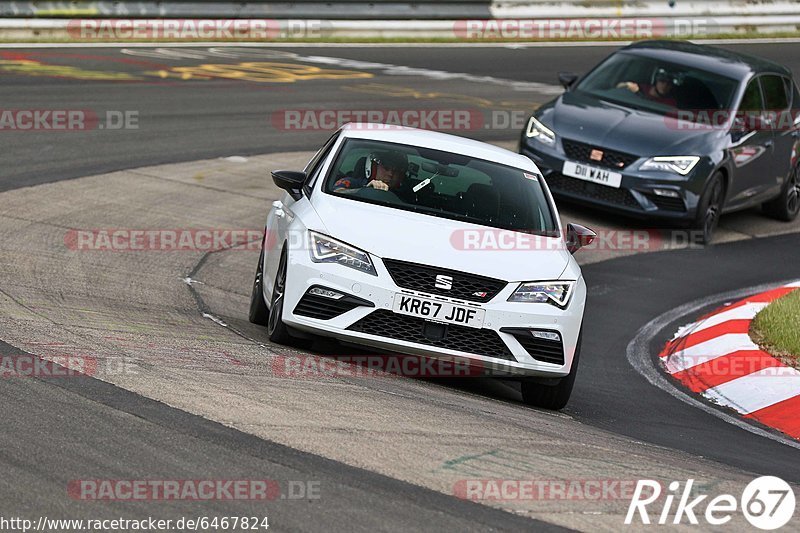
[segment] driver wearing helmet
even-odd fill
[[[645,84],[640,84],[630,81],[618,83],[617,88],[627,88],[632,92],[640,94],[647,98],[672,107],[677,107],[677,102],[673,94],[673,89],[678,84],[679,76],[671,72],[664,68],[659,68],[656,72],[653,85]]]
[[[380,150],[369,154],[366,158],[363,168],[355,168],[354,171],[338,179],[333,186],[334,191],[339,191],[357,189],[365,187],[369,187],[380,190],[398,191],[403,183],[408,169],[408,162],[405,153],[393,150]]]

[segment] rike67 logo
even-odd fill
[[[640,520],[642,524],[652,524],[650,513],[655,511],[657,516],[652,519],[658,525],[687,523],[693,525],[701,524],[698,516],[704,520],[707,525],[718,526],[727,524],[739,509],[752,527],[764,530],[775,530],[788,524],[794,515],[796,503],[795,495],[790,485],[782,479],[772,476],[763,476],[752,481],[747,485],[739,499],[730,494],[719,495],[709,500],[706,494],[693,494],[694,479],[687,480],[682,489],[680,481],[674,481],[669,484],[667,492],[662,499],[662,487],[659,482],[652,480],[638,480],[624,523],[630,525],[635,519]],[[677,505],[673,508],[677,498]]]

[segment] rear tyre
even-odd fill
[[[693,229],[697,232],[695,238],[697,244],[707,245],[711,243],[721,215],[725,196],[725,184],[721,172],[716,172],[712,177],[707,186],[698,206],[697,216],[693,225]]]
[[[284,303],[284,297],[286,286],[287,265],[288,261],[285,247],[281,255],[280,261],[273,288],[267,328],[267,332],[269,336],[269,340],[278,344],[287,345],[292,344],[292,338],[290,335],[289,329],[282,320],[282,315]]]
[[[782,221],[789,222],[795,220],[800,212],[800,163],[792,171],[780,195],[773,200],[763,204],[763,210],[765,214]]]
[[[249,313],[249,322],[264,326],[268,325],[269,315],[269,310],[264,302],[263,289],[263,274],[264,250],[262,249],[256,271],[252,289]]]
[[[524,403],[533,406],[553,410],[560,410],[566,406],[571,395],[578,369],[582,340],[582,334],[579,334],[577,345],[570,373],[564,377],[555,385],[546,385],[539,383],[534,380],[523,380],[521,384],[521,390]]]

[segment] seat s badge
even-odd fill
[[[453,278],[451,276],[443,275],[437,275],[435,279],[435,288],[447,290],[450,290],[452,287]]]

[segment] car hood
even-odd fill
[[[315,202],[314,206],[324,227],[319,231],[382,258],[395,259],[460,271],[510,281],[557,280],[565,270],[571,257],[560,238],[537,236],[502,230],[425,215],[348,199],[325,195],[325,199]]]
[[[557,136],[640,156],[667,155],[701,155],[709,151],[707,143],[723,134],[718,130],[698,130],[689,128],[687,123],[678,123],[675,119],[607,102],[579,92],[567,92],[537,112],[537,117],[556,132]]]

